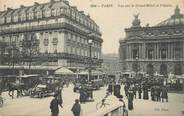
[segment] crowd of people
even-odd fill
[[[144,79],[146,80],[132,81],[126,81],[125,84],[124,88],[125,94],[128,99],[128,106],[129,110],[132,110],[133,108],[133,100],[137,98],[137,94],[138,92],[138,97],[139,99],[148,100],[149,100],[151,96],[151,100],[154,101],[158,101],[156,102],[160,101],[164,102],[164,101],[168,102],[168,90],[166,85],[164,85],[162,81],[159,81],[155,79],[155,80],[148,81],[148,79]]]

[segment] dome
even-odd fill
[[[184,15],[180,13],[180,10],[178,6],[176,6],[174,15],[173,15],[168,19],[164,21],[163,21],[155,26],[158,26],[156,27],[161,26],[173,26],[180,25],[184,25]]]

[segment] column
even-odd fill
[[[142,49],[143,55],[143,59],[147,59],[145,57],[145,51],[146,47],[144,42],[143,44],[143,51]]]
[[[168,44],[169,56],[168,58],[171,59],[171,46],[170,41]]]
[[[130,52],[130,55],[129,57],[131,60],[132,56],[132,44],[130,44],[129,46],[130,50],[129,48]]]
[[[175,59],[175,42],[173,45],[173,59]]]
[[[154,43],[154,60],[157,59],[157,45],[158,44]]]
[[[183,44],[182,48],[183,46],[182,57],[183,55],[182,60],[184,60],[184,42],[183,40]],[[183,81],[183,83],[184,83],[184,82]]]
[[[130,59],[130,45],[128,43],[128,59]]]
[[[157,56],[156,54],[158,60],[159,58],[159,44],[157,42],[156,47],[157,45],[157,51],[156,49],[157,52]]]
[[[129,55],[129,49],[128,44],[126,45],[127,51],[126,59],[130,58],[129,57],[128,53]]]
[[[126,43],[126,60],[128,57],[128,45]]]
[[[171,59],[175,58],[173,56],[173,46],[172,42],[170,46],[171,48]]]

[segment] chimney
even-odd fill
[[[74,9],[77,9],[77,7],[75,6],[71,7]]]
[[[88,13],[87,17],[90,18],[90,15]]]
[[[68,6],[69,4],[69,2],[65,0],[64,0],[64,4],[65,2]]]
[[[39,5],[39,3],[38,2],[34,2],[34,5]]]
[[[8,11],[12,10],[13,9],[8,7],[7,10]]]
[[[50,4],[51,3],[55,2],[55,0],[50,0]]]
[[[84,14],[84,11],[80,11],[80,13]]]
[[[25,8],[25,6],[24,5],[20,5],[20,8]]]

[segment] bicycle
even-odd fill
[[[99,110],[101,108],[106,106],[107,105],[111,105],[106,103],[105,104],[106,99],[102,99],[101,102],[97,103],[96,105],[96,109]]]

